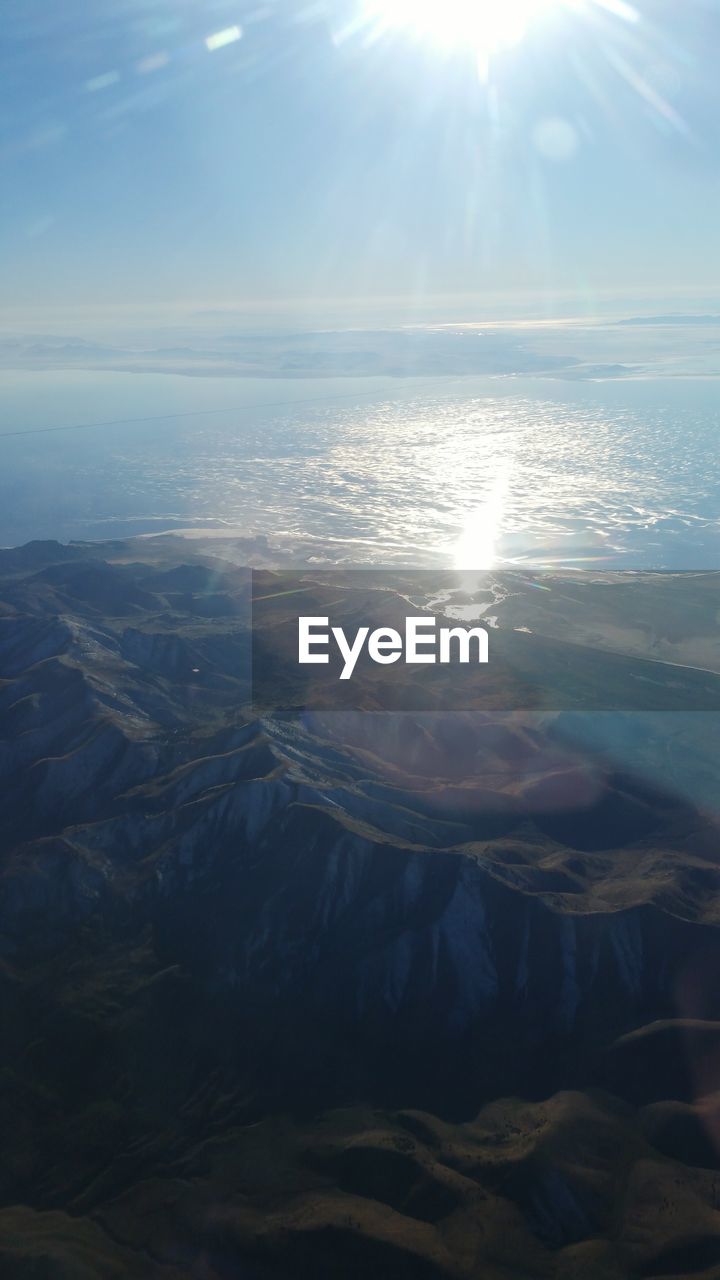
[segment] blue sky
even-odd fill
[[[403,28],[377,36],[359,22],[356,0],[229,2],[225,0],[63,0],[13,0],[5,5],[0,125],[3,171],[0,219],[5,305],[27,308],[87,305],[251,306],[254,301],[402,297],[570,292],[590,302],[604,290],[662,294],[719,287],[720,164],[715,56],[720,44],[720,4],[715,0],[637,0],[635,22],[590,0],[552,7],[518,45],[498,53],[484,82],[470,48],[443,49]],[[238,27],[241,37],[209,50],[207,37]]]

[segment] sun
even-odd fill
[[[450,50],[466,48],[476,55],[480,64],[487,63],[493,55],[503,48],[518,43],[531,25],[552,11],[568,7],[572,0],[364,0],[364,21],[379,34],[393,30],[403,30],[438,47]]]

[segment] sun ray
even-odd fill
[[[639,12],[626,0],[360,0],[355,19],[344,36],[362,29],[370,43],[394,32],[403,32],[444,52],[463,49],[473,54],[480,69],[487,69],[496,54],[521,42],[529,31],[551,17],[564,13],[588,18],[604,16],[623,20],[627,25],[639,22]]]
[[[395,30],[404,30],[441,48],[467,47],[474,51],[481,60],[489,57],[503,47],[519,43],[529,26],[551,10],[571,6],[572,0],[493,0],[365,0],[363,7],[363,21],[377,36]]]

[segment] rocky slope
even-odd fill
[[[0,555],[0,1004],[3,1028],[0,1253],[5,1275],[24,1277],[419,1277],[720,1276],[720,983],[716,715],[619,717],[333,713],[252,718],[249,709],[248,573],[201,544],[151,539],[83,547],[36,544]]]

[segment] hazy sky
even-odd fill
[[[375,15],[358,0],[274,0],[5,0],[0,111],[3,177],[0,213],[4,302],[24,307],[81,303],[246,305],[254,299],[372,297],[569,289],[590,300],[600,289],[687,290],[720,286],[718,231],[720,227],[717,56],[720,45],[720,0],[637,0],[634,12],[620,0],[549,0],[522,40],[478,65],[477,36],[462,37],[470,0],[423,0],[427,31],[382,22],[404,8],[400,0],[374,0]],[[475,0],[499,12],[520,0]],[[455,13],[453,44],[440,15]]]

